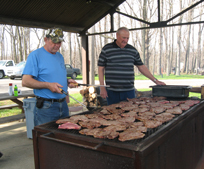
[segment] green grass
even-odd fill
[[[17,108],[13,108],[11,109],[4,109],[0,110],[0,118],[5,117],[16,115],[21,114],[21,109]],[[75,94],[71,94],[72,98],[73,96],[74,98],[82,103],[83,103],[83,98],[81,94],[77,93]],[[71,98],[70,99],[70,103],[67,105],[70,107],[81,106],[81,104],[80,104]],[[14,102],[6,100],[7,101],[0,101],[0,106],[8,105],[13,104],[14,104]]]
[[[161,75],[154,75],[154,77],[160,80],[164,80],[175,79],[179,80],[180,78],[180,80],[185,79],[203,79],[204,77],[203,75],[186,74],[182,74],[179,76],[175,76],[177,75],[170,74],[170,76],[166,76],[164,73],[161,77]],[[137,75],[135,76],[135,80],[148,80],[148,78],[141,74],[142,75]],[[82,80],[82,75],[78,75],[76,79],[77,80]],[[95,78],[95,80],[99,80],[98,75],[96,75]]]
[[[77,106],[81,106],[81,104],[76,101],[70,97],[69,96],[70,103],[68,103],[68,106],[71,107]],[[77,93],[75,94],[70,94],[71,96],[80,102],[83,103],[83,98],[81,94]]]
[[[200,75],[192,75],[194,74],[188,75],[183,74],[179,76],[177,76],[172,74],[169,76],[168,77],[164,74],[163,76],[154,75],[155,77],[156,78],[160,80],[177,79],[203,79],[204,77],[204,76]],[[21,109],[17,108],[12,108],[14,109],[8,109],[0,110],[0,118],[3,117],[9,116],[16,115],[21,113]],[[70,95],[79,101],[83,103],[83,97],[78,93],[74,94],[72,94]],[[68,105],[69,107],[76,106],[81,106],[80,104],[71,98],[70,99],[70,103]],[[134,79],[139,80],[146,80],[149,79],[142,75],[138,75],[134,77],[136,78]],[[0,106],[12,104],[15,104],[11,101],[0,101]],[[201,94],[197,93],[194,93],[190,92],[189,95],[189,97],[196,97],[201,98]],[[150,88],[146,89],[140,89],[137,91],[148,91],[152,89]],[[76,79],[77,80],[82,80],[82,75],[78,75]],[[98,75],[96,75],[95,78],[95,80],[98,80]]]
[[[21,114],[21,109],[17,108],[12,108],[14,109],[8,109],[0,110],[0,118],[4,117],[11,116],[19,114]],[[77,93],[75,94],[71,94],[72,98],[73,97],[82,103],[83,103],[83,98],[81,94]],[[80,104],[71,98],[70,99],[70,104],[69,102],[68,106],[71,107],[81,106],[81,104]],[[201,94],[197,93],[190,92],[189,95],[189,97],[196,97],[201,98]],[[12,104],[14,103],[11,101],[0,101],[0,106]],[[149,91],[152,89],[147,88],[149,89],[139,89],[137,90],[142,92],[145,91]]]
[[[183,74],[179,76],[178,76],[171,74],[169,75],[171,76],[167,76],[164,74],[163,76],[159,75],[154,75],[154,77],[160,80],[164,80],[175,79],[179,80],[186,79],[203,79],[204,77],[204,76],[200,75],[191,75],[193,74],[189,75]],[[143,75],[137,75],[136,77],[135,75],[135,80],[146,80],[149,78],[147,78]]]

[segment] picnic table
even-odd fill
[[[0,101],[6,100],[10,100],[14,102],[15,103],[17,104],[13,104],[4,106],[0,106],[0,110],[3,109],[10,109],[14,107],[19,107],[22,111],[23,114],[24,112],[23,105],[23,101],[19,98],[25,98],[23,99],[30,97],[35,97],[34,92],[33,94],[33,90],[25,90],[27,91],[22,91],[21,94],[20,94],[17,96],[11,96],[7,93],[0,93]]]

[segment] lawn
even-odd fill
[[[164,73],[161,77],[161,75],[154,75],[155,78],[162,80],[178,79],[182,80],[183,79],[204,79],[204,76],[200,75],[188,74],[182,74],[179,76],[175,76],[177,75],[170,74],[170,76],[166,76]],[[148,80],[148,78],[143,75],[136,75],[135,78],[135,80]],[[78,75],[76,79],[77,80],[82,80],[82,75]],[[95,78],[95,80],[99,80],[98,75],[96,75]]]
[[[11,116],[16,115],[21,113],[21,109],[17,108],[12,108],[14,109],[8,109],[0,110],[0,118],[3,117]],[[70,99],[70,103],[67,105],[70,107],[82,106],[80,104],[71,98]],[[75,94],[71,94],[71,96],[78,100],[78,101],[83,102],[83,98],[81,94],[77,93]],[[14,103],[11,101],[0,101],[0,106],[12,104]],[[189,97],[196,97],[200,98],[201,94],[197,93],[194,93],[190,92],[189,95]],[[148,91],[152,89],[147,88],[149,89],[141,89],[137,91]]]
[[[170,74],[172,75],[169,76],[163,75],[163,77],[155,75],[155,78],[157,78],[161,80],[178,79],[203,79],[204,77],[204,76],[200,75],[184,75],[178,76]],[[0,110],[0,118],[3,117],[9,116],[16,115],[21,113],[21,110],[18,108],[14,108],[12,109],[8,109]],[[71,96],[78,100],[78,101],[83,102],[83,98],[81,94],[77,93],[75,94],[71,94]],[[67,105],[70,107],[77,106],[81,106],[80,104],[71,98],[70,99],[70,103]],[[0,101],[0,106],[12,104],[15,104],[11,101]],[[189,95],[189,97],[196,97],[200,98],[201,94],[197,93],[194,93],[190,92]],[[137,75],[139,76],[135,76],[135,79],[140,80],[147,80],[147,78],[146,77],[142,75]],[[140,89],[137,91],[147,91],[152,90],[149,88],[147,89]],[[78,75],[76,80],[82,80],[82,76],[80,75]],[[98,80],[98,76],[95,76],[95,80]]]

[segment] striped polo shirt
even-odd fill
[[[116,43],[116,39],[114,42],[107,44],[103,47],[101,52],[99,56],[98,65],[99,66],[105,67],[105,79],[106,85],[110,85],[110,86],[109,90],[118,91],[129,91],[134,89],[134,65],[143,65],[143,63],[137,50],[132,46],[128,44],[123,48],[120,48]]]

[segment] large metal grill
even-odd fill
[[[201,157],[204,143],[204,139],[201,133],[204,133],[204,115],[203,111],[204,107],[204,100],[202,102],[192,107],[188,110],[177,116],[173,119],[154,129],[148,129],[145,137],[141,139],[123,142],[118,141],[118,139],[111,140],[107,139],[97,139],[90,136],[86,136],[79,134],[79,132],[75,130],[61,130],[57,129],[58,125],[53,122],[48,123],[35,127],[33,131],[35,162],[36,168],[56,168],[54,167],[64,168],[68,167],[77,169],[81,167],[84,168],[124,168],[131,169],[129,168],[149,169],[147,168],[156,169],[179,169],[183,168],[188,169],[196,168],[195,167]],[[89,112],[85,112],[82,114],[91,113]],[[78,161],[75,163],[72,161]]]

